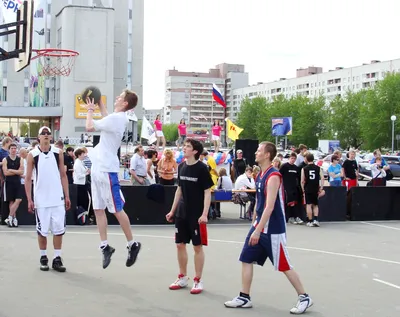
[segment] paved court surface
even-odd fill
[[[237,260],[249,223],[228,225],[209,225],[210,244],[206,249],[206,262],[204,274],[205,292],[199,295],[191,295],[188,290],[168,291],[168,286],[178,274],[172,227],[133,226],[136,237],[144,244],[137,263],[131,268],[125,268],[125,241],[118,227],[110,228],[109,242],[117,249],[110,266],[104,271],[101,266],[101,258],[98,246],[99,241],[95,227],[69,227],[66,236],[63,256],[68,273],[41,272],[38,265],[39,255],[34,227],[22,227],[14,229],[0,227],[1,250],[0,257],[0,285],[1,292],[0,317],[51,316],[119,317],[132,316],[153,317],[256,316],[271,317],[289,315],[289,310],[296,301],[296,295],[283,274],[274,271],[270,265],[256,269],[252,293],[253,309],[228,309],[223,306],[224,302],[239,293],[241,265]],[[290,256],[315,304],[306,314],[310,316],[338,317],[351,316],[400,316],[400,222],[376,222],[372,223],[339,223],[323,224],[321,228],[310,228],[303,226],[290,226],[288,230],[288,240]],[[190,255],[189,274],[193,277],[193,261]]]

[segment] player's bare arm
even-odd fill
[[[211,188],[204,190],[204,206],[202,215],[203,219],[207,220],[208,219],[208,215],[211,201]],[[204,221],[202,222],[206,222],[208,221]]]
[[[86,103],[87,114],[86,121],[86,129],[88,132],[92,132],[95,131],[93,120],[93,113],[95,109],[94,99],[87,98]]]
[[[61,149],[59,152],[59,168],[62,185],[64,193],[65,203],[67,211],[70,207],[69,188],[68,180],[66,172],[64,168],[64,159],[63,152]]]
[[[103,118],[107,116],[108,114],[107,108],[106,107],[102,101],[101,97],[98,104],[99,104],[100,111]]]
[[[34,206],[33,207],[32,194],[32,173],[34,166],[34,162],[33,157],[31,153],[29,153],[27,157],[27,170],[25,178],[25,190],[28,203],[28,210],[29,212],[33,212]]]
[[[182,196],[182,193],[181,188],[182,187],[178,186],[176,191],[173,203],[170,211],[166,216],[167,220],[170,221],[174,215],[179,202]]]
[[[3,172],[5,176],[12,176],[17,174],[14,174],[13,170],[10,169],[10,171],[7,167],[7,161],[5,157],[2,161],[2,166]]]
[[[301,172],[301,187],[304,194],[305,177],[304,169],[302,169]]]

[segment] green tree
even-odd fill
[[[27,123],[25,122],[23,123],[21,123],[20,126],[20,136],[25,136],[26,133],[27,135],[29,131],[29,127]]]
[[[361,127],[360,123],[361,115],[361,108],[364,103],[366,91],[360,91],[356,93],[348,91],[344,97],[337,97],[330,103],[328,112],[331,116],[329,121],[331,134],[331,139],[336,132],[337,134],[337,138],[340,142],[342,148],[346,148],[350,147],[359,148],[363,143],[363,139],[361,133]]]
[[[399,116],[400,112],[400,73],[388,73],[382,81],[377,82],[374,87],[365,91],[365,95],[364,102],[361,108],[361,115],[360,122],[361,134],[365,142],[365,148],[371,150],[384,147],[391,147],[391,140],[392,124],[390,118],[393,114]],[[396,128],[398,132],[400,129]]]
[[[237,125],[244,129],[241,133],[239,137],[242,139],[250,138],[249,139],[258,139],[257,123],[263,110],[265,109],[267,101],[264,97],[257,97],[251,100],[247,98],[241,103],[240,111],[238,115]]]
[[[166,142],[173,142],[177,140],[178,138],[178,125],[176,124],[164,124],[163,127],[163,133],[165,137]]]

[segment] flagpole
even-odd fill
[[[211,134],[210,135],[210,150],[212,147],[212,134],[213,120],[214,122],[213,117],[213,95],[211,95],[211,115],[210,130]]]

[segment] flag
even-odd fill
[[[155,133],[155,131],[147,119],[143,116],[141,132],[141,138],[146,139],[148,140],[148,144],[150,144],[154,143],[157,139]]]
[[[220,91],[216,85],[214,83],[213,85],[213,89],[212,96],[213,94],[213,99],[223,107],[226,108],[226,104],[222,95]]]
[[[234,141],[239,138],[240,133],[244,130],[243,129],[239,127],[232,123],[232,122],[230,119],[226,118],[225,120],[227,123],[227,134],[228,138],[229,138]]]

